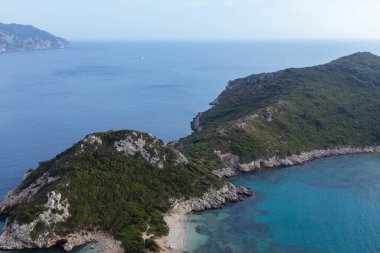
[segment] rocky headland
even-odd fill
[[[66,40],[62,38],[53,35],[47,32],[34,27],[29,25],[11,24],[0,24],[0,52],[21,51],[35,50],[46,49],[58,49],[70,47],[70,43]]]

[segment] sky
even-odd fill
[[[375,40],[380,39],[380,0],[0,0],[0,23],[12,23],[31,24],[39,28],[71,40],[297,40],[301,39],[312,40],[337,39],[368,39]]]

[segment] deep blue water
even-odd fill
[[[225,209],[209,211],[191,216],[188,223],[187,251],[192,252],[236,252],[291,253],[295,252],[310,253],[324,252],[345,253],[349,252],[358,253],[380,252],[380,154],[361,154],[327,158],[309,163],[305,165],[286,168],[274,169],[238,176],[231,181],[237,185],[248,186],[255,190],[255,197],[229,206]]]
[[[150,132],[167,141],[182,137],[190,133],[189,123],[195,114],[208,108],[208,104],[224,89],[228,80],[254,73],[273,71],[289,67],[301,67],[325,63],[336,58],[359,51],[371,51],[380,55],[380,44],[376,42],[359,42],[338,41],[334,42],[94,42],[74,42],[74,47],[70,49],[7,53],[0,56],[0,200],[10,190],[17,186],[25,172],[30,168],[35,168],[39,162],[51,158],[91,132],[113,129],[135,129]]]

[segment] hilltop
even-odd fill
[[[62,38],[57,37],[45,31],[39,29],[30,25],[10,24],[4,24],[0,23],[0,52],[17,51],[23,51],[41,49],[52,49],[65,48],[70,46],[70,43],[66,40]]]
[[[190,162],[178,151],[154,136],[136,131],[125,130],[91,134],[51,160],[40,163],[39,167],[25,175],[21,185],[9,194],[0,206],[0,214],[7,217],[4,231],[0,238],[0,249],[47,248],[60,245],[67,250],[79,245],[98,240],[99,237],[112,236],[122,245],[126,252],[141,252],[145,249],[157,251],[158,247],[154,239],[168,234],[168,228],[163,218],[173,205],[177,205],[181,211],[185,208],[185,212],[222,207],[225,202],[237,201],[251,194],[248,190],[227,184],[207,171],[203,171]]]
[[[324,156],[330,153],[337,153],[336,148],[347,148],[343,153],[351,152],[348,148],[358,148],[380,145],[380,57],[373,54],[364,52],[350,55],[320,66],[301,68],[291,68],[271,73],[256,74],[230,81],[225,89],[211,104],[212,108],[198,115],[192,122],[193,134],[180,140],[176,145],[178,149],[199,165],[210,170],[223,168],[226,164],[239,169],[248,170],[239,164],[246,164],[255,161],[263,162],[272,159],[279,161],[286,158],[299,155],[303,152],[313,152],[307,156]],[[324,153],[320,150],[331,150]],[[265,166],[258,164],[257,168]]]

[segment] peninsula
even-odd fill
[[[6,217],[4,231],[0,237],[0,249],[46,248],[58,245],[69,251],[76,246],[110,237],[126,252],[160,251],[177,252],[182,250],[179,227],[183,222],[183,216],[191,212],[223,207],[226,203],[239,201],[254,194],[250,189],[235,186],[223,180],[238,173],[273,167],[299,164],[326,156],[380,151],[380,57],[369,53],[357,53],[320,66],[284,70],[273,73],[256,74],[229,82],[228,86],[212,104],[213,108],[197,115],[191,125],[195,133],[182,139],[168,144],[150,134],[129,130],[104,132],[91,134],[51,160],[40,163],[38,168],[27,173],[18,187],[8,195],[0,207],[0,214]]]
[[[33,50],[42,49],[57,49],[70,47],[70,43],[66,40],[62,38],[57,37],[45,31],[39,29],[30,25],[10,24],[4,24],[0,23],[0,52],[21,51]]]

